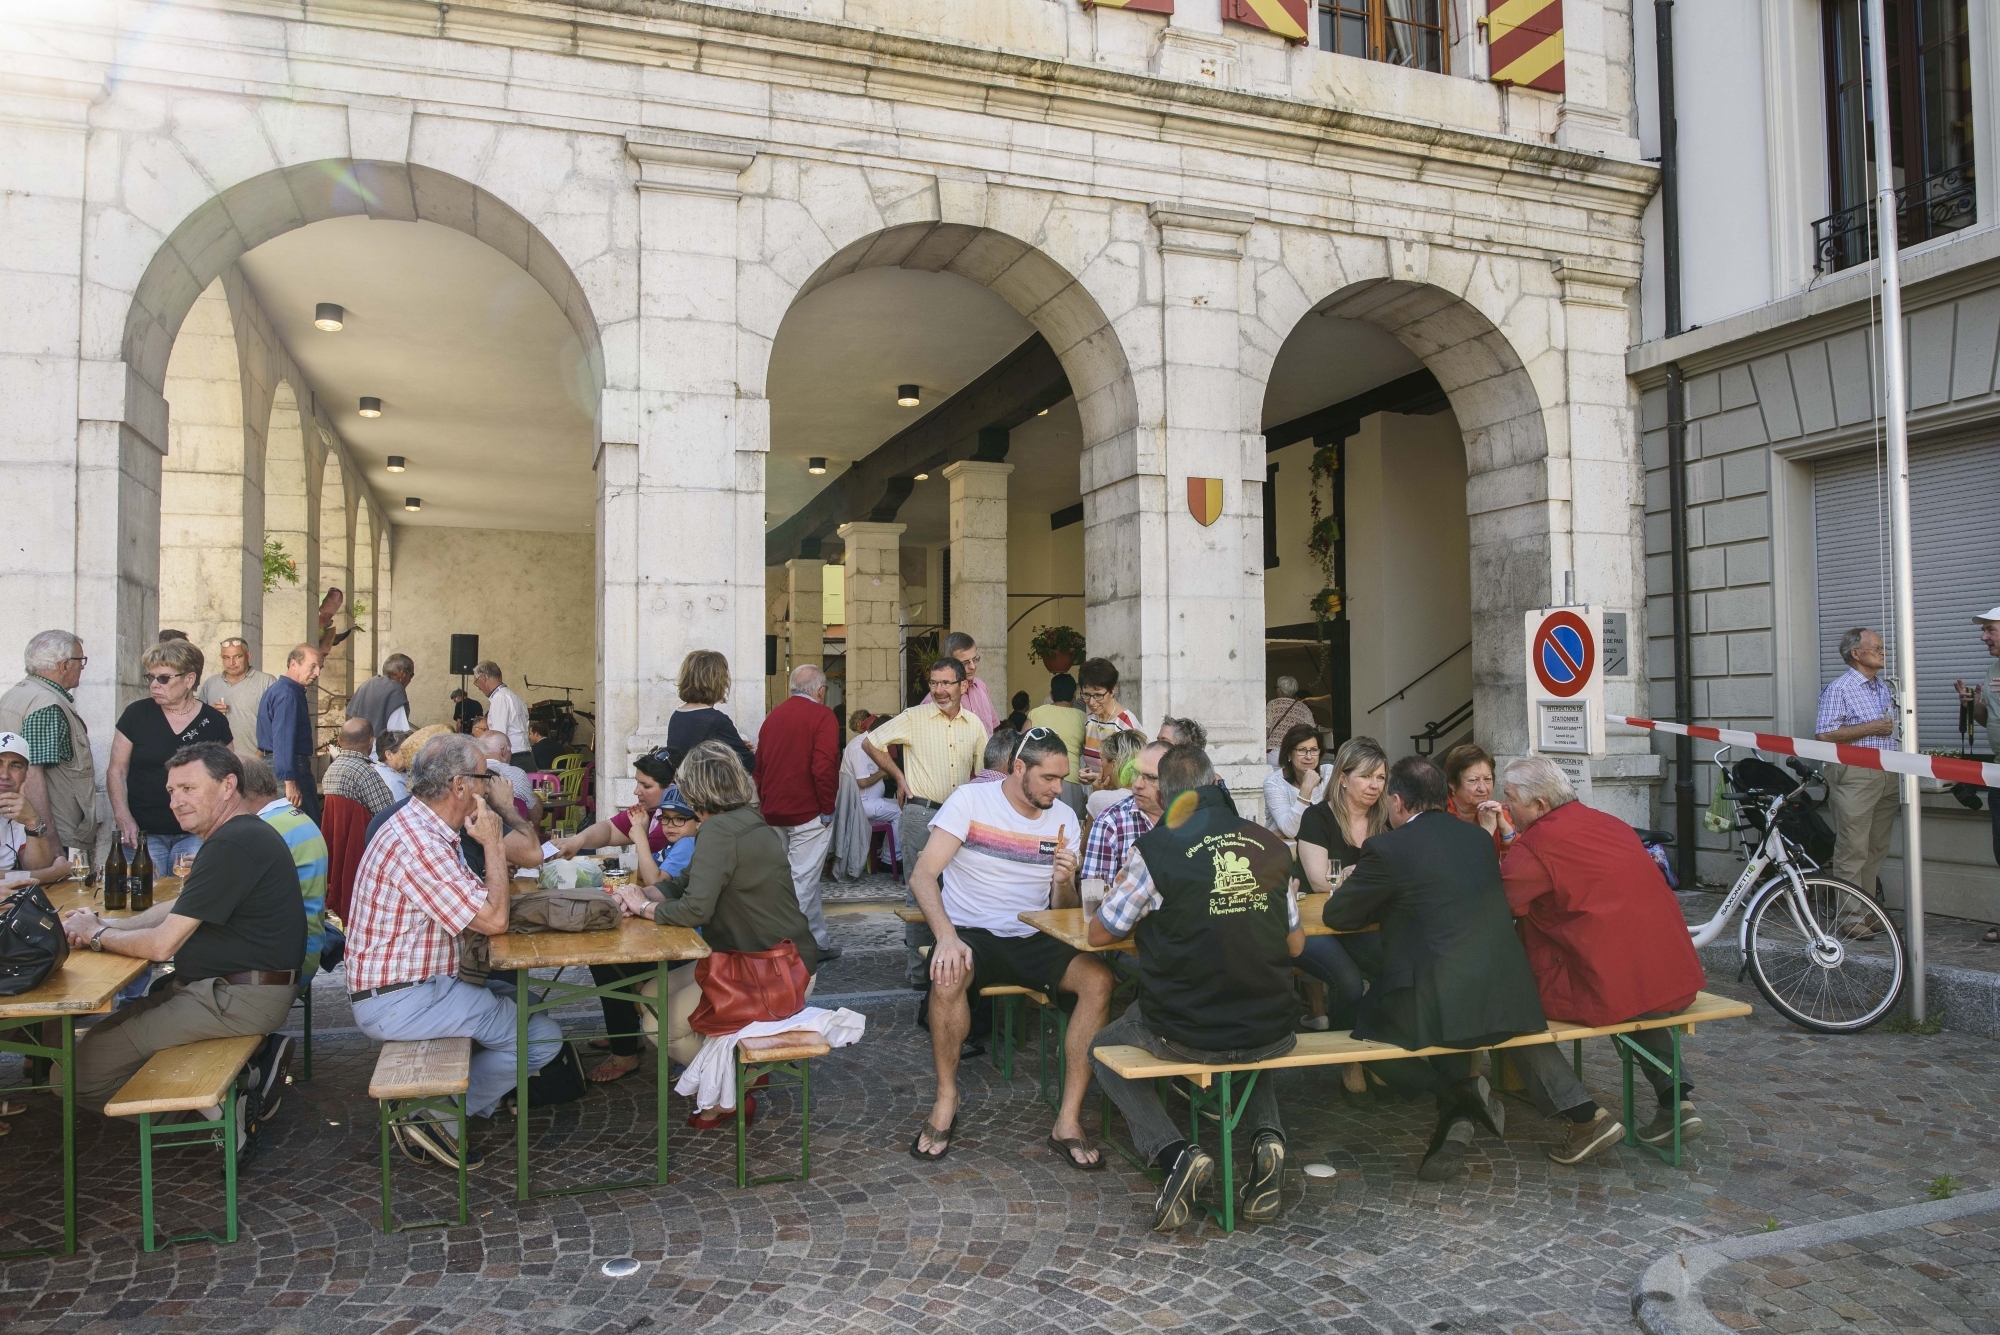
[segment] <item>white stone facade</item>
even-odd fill
[[[1656,177],[1629,139],[1629,18],[1616,0],[1569,0],[1571,101],[1298,50],[1218,19],[1213,0],[1186,0],[1174,23],[1057,0],[796,0],[751,4],[490,1],[476,10],[357,0],[298,6],[247,0],[157,6],[82,0],[64,7],[9,6],[0,111],[11,150],[0,162],[0,265],[14,300],[0,366],[11,405],[0,448],[25,524],[0,568],[1,656],[44,626],[75,626],[92,651],[84,708],[108,723],[157,616],[160,458],[170,439],[164,388],[173,341],[200,295],[247,250],[288,229],[342,214],[429,219],[487,241],[541,281],[587,346],[598,383],[598,706],[609,751],[662,736],[683,653],[719,647],[738,665],[732,707],[748,733],[762,716],[768,353],[791,302],[843,273],[878,264],[954,272],[993,289],[1036,325],[1062,360],[1081,410],[1089,641],[1119,664],[1140,715],[1198,714],[1239,788],[1262,774],[1261,402],[1273,359],[1294,325],[1318,311],[1375,323],[1423,358],[1450,396],[1469,454],[1464,504],[1470,516],[1479,736],[1496,753],[1525,745],[1520,612],[1560,598],[1567,570],[1587,600],[1644,618],[1636,412],[1624,369],[1641,213]],[[1223,478],[1224,515],[1203,528],[1183,502],[1187,477]],[[1638,678],[1610,690],[1614,712],[1644,699]]]

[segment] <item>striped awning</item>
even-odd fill
[[[1562,0],[1488,0],[1487,27],[1492,81],[1559,93],[1565,92],[1565,74]]]

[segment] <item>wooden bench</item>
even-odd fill
[[[416,1228],[453,1226],[449,1220],[433,1219],[395,1225],[392,1204],[391,1127],[431,1119],[430,1112],[446,1113],[456,1120],[458,1156],[457,1170],[458,1224],[468,1224],[466,1093],[469,1087],[470,1037],[385,1042],[369,1084],[369,1096],[379,1101],[382,1225],[384,1234]]]
[[[743,1039],[736,1046],[736,1176],[738,1188],[774,1182],[810,1179],[809,1139],[810,1117],[810,1059],[827,1055],[832,1050],[820,1033],[809,1029]],[[769,1088],[773,1074],[782,1077],[781,1085],[796,1085],[800,1092],[801,1140],[801,1167],[797,1174],[777,1174],[750,1178],[748,1174],[746,1100],[752,1086],[760,1083]]]
[[[224,1237],[205,1230],[166,1238],[167,1242],[199,1240],[234,1243],[238,1236],[237,1166],[239,1136],[236,1087],[250,1059],[264,1040],[260,1034],[209,1040],[164,1049],[154,1054],[105,1106],[106,1116],[138,1116],[141,1141],[142,1237],[144,1251],[156,1251],[154,1208],[153,1149],[191,1145],[219,1145],[223,1151],[226,1221]],[[156,1115],[204,1110],[220,1106],[219,1118],[154,1125]]]
[[[1214,1117],[1221,1127],[1221,1207],[1203,1204],[1228,1232],[1234,1228],[1233,1133],[1243,1114],[1258,1075],[1262,1072],[1358,1062],[1452,1055],[1466,1050],[1437,1047],[1412,1050],[1381,1042],[1357,1039],[1348,1031],[1298,1034],[1296,1045],[1284,1055],[1253,1063],[1214,1065],[1158,1058],[1145,1048],[1117,1045],[1095,1049],[1092,1055],[1115,1073],[1127,1079],[1181,1078],[1192,1084],[1193,1124],[1198,1130],[1201,1113]],[[1672,1153],[1639,1142],[1634,1125],[1633,1060],[1641,1059],[1668,1073],[1678,1086],[1682,1076],[1680,1037],[1704,1022],[1750,1015],[1751,1006],[1702,991],[1690,1007],[1673,1015],[1597,1027],[1554,1022],[1544,1032],[1522,1035],[1491,1047],[1500,1050],[1569,1041],[1576,1044],[1579,1062],[1582,1039],[1610,1035],[1622,1059],[1625,1144],[1645,1147],[1678,1167],[1682,1148],[1678,1099],[1674,1100],[1674,1132]],[[1627,1038],[1630,1033],[1665,1028],[1673,1034],[1673,1057],[1670,1066]]]

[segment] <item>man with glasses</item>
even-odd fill
[[[969,782],[980,767],[988,734],[981,722],[961,707],[966,678],[963,664],[948,656],[935,661],[928,670],[929,698],[877,727],[864,738],[863,753],[897,782],[903,807],[898,824],[899,848],[904,867],[912,869],[923,854],[933,817],[957,788]],[[907,984],[920,990],[928,986],[929,968],[921,949],[932,944],[930,929],[921,923],[905,923]],[[889,746],[904,746],[904,764],[900,765],[888,754]],[[916,899],[906,890],[906,905],[916,907]]]
[[[223,674],[205,678],[199,687],[198,698],[231,720],[233,749],[243,758],[260,758],[255,732],[258,709],[264,694],[277,680],[272,674],[252,666],[250,647],[243,638],[231,637],[222,641],[220,647]]]
[[[1092,825],[1081,862],[1080,878],[1111,883],[1125,866],[1138,839],[1152,829],[1162,812],[1159,784],[1159,762],[1170,744],[1157,740],[1141,750],[1131,779],[1131,794],[1106,809]]]
[[[466,1106],[469,1116],[490,1117],[516,1081],[517,1019],[511,983],[478,986],[457,978],[461,934],[469,930],[492,936],[508,931],[510,871],[503,844],[503,821],[487,800],[490,789],[485,756],[470,737],[447,733],[429,740],[413,762],[408,780],[412,799],[387,821],[367,849],[358,870],[350,907],[345,967],[356,1026],[368,1037],[386,1042],[469,1036],[474,1044]],[[440,1117],[426,1124],[396,1128],[406,1155],[457,1167],[455,1128]],[[556,1058],[562,1047],[560,1026],[545,1013],[529,1019],[529,1065],[536,1071]],[[484,875],[474,875],[459,854],[459,832],[472,836],[484,852]],[[469,1165],[482,1158],[468,1146]]]
[[[98,836],[96,779],[88,730],[72,696],[88,661],[81,640],[68,631],[46,630],[30,638],[24,654],[26,676],[0,698],[0,731],[17,733],[27,742],[30,762],[40,782],[30,781],[27,791],[37,799],[43,824],[53,822],[61,846],[94,851]]]
[[[322,821],[322,808],[312,761],[316,750],[311,703],[306,688],[316,681],[321,671],[322,655],[314,645],[300,643],[289,654],[284,677],[278,678],[259,703],[255,732],[261,756],[269,761],[277,778],[283,782],[286,799],[317,822]]]

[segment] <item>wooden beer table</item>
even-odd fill
[[[131,910],[105,911],[102,906],[102,880],[89,888],[73,877],[43,887],[51,903],[61,915],[76,909],[88,909],[111,921],[133,915]],[[154,907],[178,897],[182,883],[179,877],[164,876],[154,878]]]
[[[693,928],[661,926],[646,919],[624,918],[616,930],[576,933],[506,934],[490,938],[491,966],[495,971],[516,970],[517,1041],[516,1150],[517,1200],[534,1199],[529,1162],[529,1022],[531,1015],[589,997],[617,999],[654,1007],[658,1019],[656,1176],[652,1181],[627,1180],[561,1187],[538,1194],[551,1196],[637,1186],[664,1185],[668,1181],[670,1076],[666,1032],[667,979],[669,964],[705,958],[712,951]],[[652,999],[640,994],[648,975],[629,976],[607,984],[582,985],[560,981],[560,970],[570,965],[654,963]],[[530,989],[530,969],[551,968],[558,970],[538,1002]],[[594,1035],[581,1035],[563,1042],[581,1042]]]
[[[1106,946],[1092,946],[1088,939],[1088,925],[1081,907],[1024,912],[1018,915],[1021,921],[1081,951],[1113,950],[1136,954],[1137,948],[1133,939],[1128,937]],[[1298,904],[1301,925],[1306,936],[1347,935],[1376,931],[1372,924],[1355,932],[1336,932],[1323,925],[1323,911],[1329,896],[1321,892],[1300,896]]]

